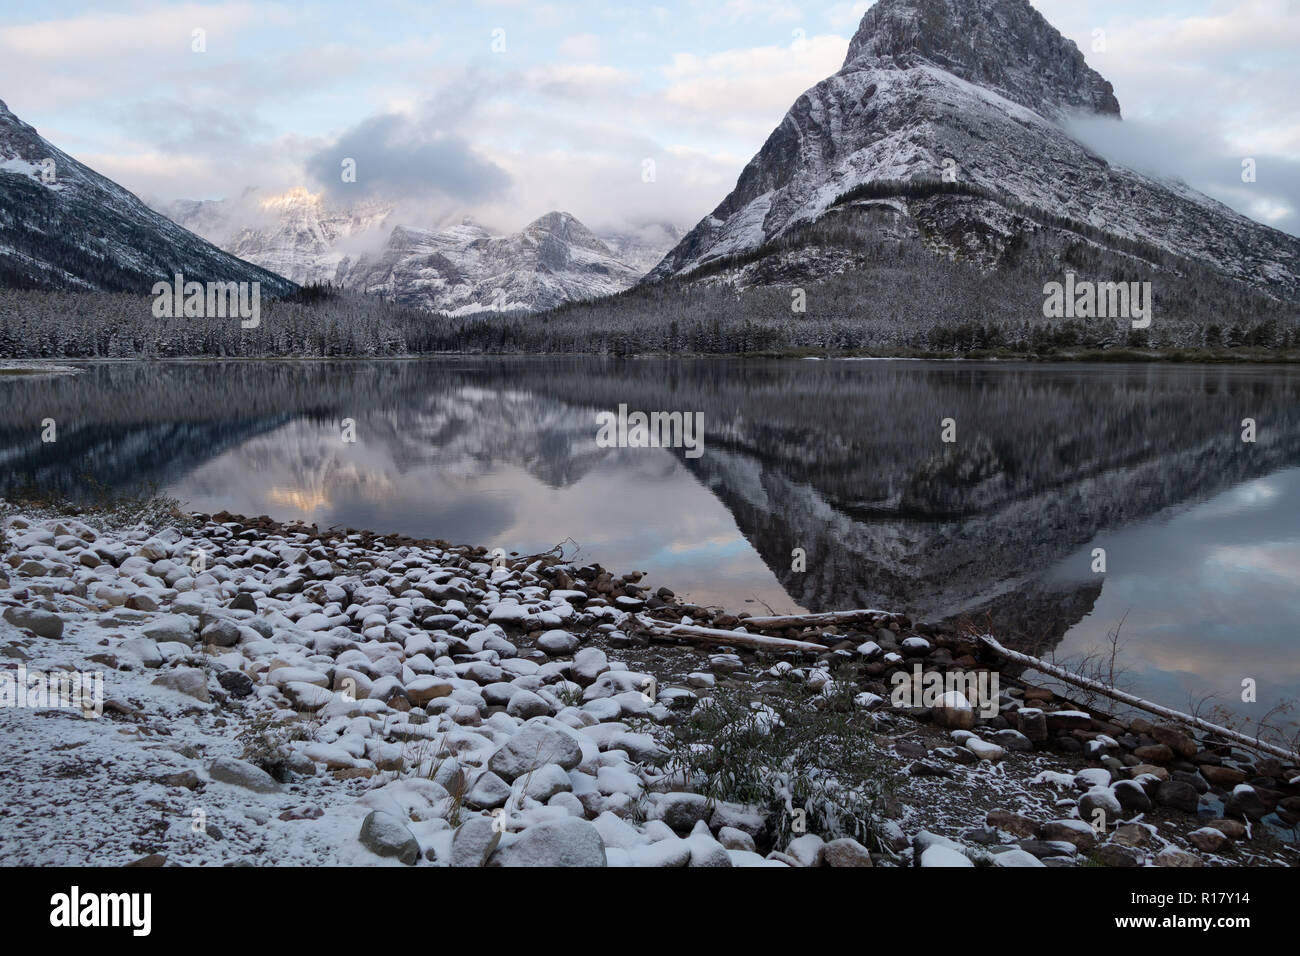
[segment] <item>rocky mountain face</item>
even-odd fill
[[[341,262],[349,257],[350,244],[380,243],[385,223],[391,228],[392,205],[374,200],[345,208],[326,205],[321,196],[299,187],[282,194],[258,198],[251,193],[234,200],[175,201],[159,208],[164,214],[230,252],[302,284],[334,282]]]
[[[1120,110],[1110,84],[1086,64],[1078,48],[1049,25],[1025,0],[879,0],[863,18],[840,71],[801,95],[719,206],[684,237],[645,280],[656,281],[757,256],[844,206],[845,197],[874,186],[868,201],[887,205],[891,232],[921,235],[938,255],[968,255],[992,269],[1030,233],[1056,230],[1105,252],[1131,256],[1134,248],[1151,248],[1205,264],[1222,274],[1291,301],[1300,296],[1300,240],[1257,223],[1178,182],[1165,181],[1109,163],[1069,135],[1066,120],[1079,114],[1119,118]],[[914,187],[921,182],[969,187],[971,194],[918,198]],[[798,270],[782,269],[783,280],[799,279]]]
[[[630,287],[681,238],[681,231],[669,225],[652,224],[600,239],[569,213],[550,212],[513,235],[500,236],[468,218],[458,224],[430,231],[399,224],[400,211],[390,203],[374,202],[345,206],[328,205],[321,196],[300,188],[258,200],[180,201],[160,207],[166,214],[233,253],[302,283],[331,283],[379,295],[402,304],[456,314],[484,311],[539,311],[568,302],[611,294]]]
[[[1059,118],[1074,109],[1119,117],[1121,111],[1110,83],[1088,67],[1081,52],[1024,0],[911,0],[903,2],[883,1],[868,9],[849,45],[844,68],[863,62],[880,62],[887,58],[904,68],[930,63],[960,79],[978,85],[1049,118]]]
[[[616,257],[607,246],[571,214],[553,211],[531,223],[517,234],[496,237],[470,220],[449,229],[434,231],[395,227],[381,251],[340,264],[336,279],[345,286],[380,295],[402,304],[455,314],[466,314],[483,311],[540,311],[568,302],[613,294],[633,285],[642,273]]]
[[[0,102],[0,285],[45,289],[150,293],[154,283],[182,273],[187,281],[260,282],[263,296],[292,292],[294,285],[281,276],[228,253],[153,210],[127,190],[53,146]]]

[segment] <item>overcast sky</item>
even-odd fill
[[[715,206],[800,92],[837,70],[867,2],[803,3],[796,0],[687,0],[659,5],[521,0],[258,3],[48,2],[0,8],[0,98],[56,145],[148,199],[213,198],[299,186],[340,191],[339,155],[358,159],[358,181],[347,195],[401,196],[425,218],[469,214],[501,229],[516,229],[551,209],[565,209],[600,231],[659,219],[689,227]],[[1086,131],[1105,151],[1129,163],[1186,179],[1190,184],[1277,228],[1300,232],[1300,0],[1034,0],[1034,4],[1115,87],[1126,121],[1124,130]],[[1257,182],[1241,182],[1241,161],[1255,158]],[[655,161],[655,182],[642,181],[645,160]],[[1093,51],[1095,30],[1105,31],[1105,51]],[[205,51],[194,52],[194,31],[202,29]]]

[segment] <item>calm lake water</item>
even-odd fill
[[[753,611],[883,606],[933,620],[970,615],[1022,647],[1071,663],[1107,647],[1107,634],[1121,625],[1123,687],[1183,709],[1206,695],[1252,719],[1282,699],[1300,698],[1300,370],[1284,367],[1075,366],[865,361],[614,360],[534,357],[365,362],[214,362],[92,365],[78,377],[0,380],[0,490],[33,485],[85,495],[92,481],[121,490],[152,482],[199,510],[261,514],[535,552],[569,539],[568,552],[618,571],[639,570],[691,600]],[[679,449],[598,447],[595,415],[622,405],[630,410],[704,412],[704,454],[690,459]],[[1244,678],[1257,680],[1259,704],[1240,701]],[[57,443],[39,440],[44,418],[58,421]],[[1245,418],[1256,421],[1257,441],[1241,441]],[[1092,571],[1096,548],[1105,549],[1106,572]],[[943,419],[952,419],[956,442],[942,442]],[[791,568],[794,549],[806,552],[806,571]],[[345,419],[353,421],[356,442],[343,441]]]

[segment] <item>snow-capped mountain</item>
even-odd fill
[[[384,227],[391,228],[392,205],[381,201],[368,201],[345,207],[327,205],[322,196],[299,187],[281,194],[258,197],[253,189],[234,200],[180,200],[160,206],[160,211],[233,254],[290,278],[300,284],[334,282],[340,262],[359,252],[367,243],[373,246],[382,241]]]
[[[653,282],[764,249],[845,206],[836,201],[873,183],[879,187],[859,205],[887,206],[884,226],[896,234],[922,236],[931,250],[992,265],[1027,232],[1042,229],[1083,231],[1088,241],[1123,255],[1139,244],[1200,262],[1284,299],[1300,298],[1300,240],[1255,222],[1178,182],[1162,180],[1109,163],[1068,134],[1069,119],[1078,115],[1120,118],[1112,86],[1085,63],[1082,53],[1024,0],[880,0],[865,13],[840,71],[802,94],[742,173],[734,190],[674,248],[646,279]],[[901,189],[890,196],[889,184],[946,181],[971,188],[973,195],[919,196]]]
[[[233,256],[153,210],[127,190],[53,146],[0,102],[0,285],[54,289],[150,293],[154,283],[182,273],[187,281],[260,282],[264,296],[292,292],[293,284],[281,276]]]
[[[377,201],[346,206],[328,205],[321,195],[299,188],[260,199],[250,194],[231,200],[173,202],[160,206],[160,210],[228,251],[302,283],[331,283],[380,295],[400,303],[450,313],[511,310],[538,311],[567,302],[610,294],[630,287],[680,239],[681,231],[670,225],[654,223],[600,239],[569,213],[555,212],[542,217],[516,234],[501,236],[468,218],[452,226],[429,230],[398,224],[399,210],[389,203]]]
[[[497,237],[470,219],[455,227],[434,231],[396,227],[381,251],[341,263],[336,278],[344,286],[384,296],[396,302],[454,314],[467,314],[480,311],[543,310],[571,301],[594,298],[619,292],[635,283],[642,272],[617,258],[591,231],[569,213],[551,211],[515,234]]]

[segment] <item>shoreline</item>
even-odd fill
[[[680,603],[672,592],[593,565],[574,566],[555,553],[494,559],[486,549],[348,529],[327,530],[223,513],[181,518],[150,531],[95,529],[95,516],[26,515],[11,506],[0,564],[0,650],[5,668],[99,670],[104,673],[104,717],[19,709],[27,748],[0,782],[7,804],[32,807],[22,845],[5,840],[8,863],[126,863],[160,856],[172,863],[516,865],[576,857],[588,865],[1296,865],[1300,854],[1268,825],[1300,823],[1300,768],[1250,756],[1142,718],[1118,720],[1023,682],[970,636],[882,611],[848,625],[784,628],[767,636],[819,645],[820,652],[793,654],[691,642],[655,631],[679,623],[731,632],[751,616]],[[870,808],[854,821],[832,820],[796,783],[785,791],[785,810],[722,793],[699,753],[698,723],[732,700],[761,715],[780,712],[791,734],[805,729],[859,746],[869,772],[842,793]],[[32,832],[78,826],[104,826],[53,813],[69,787],[93,786],[78,802],[93,809],[108,784],[129,785],[177,820],[160,834],[101,832],[99,857],[61,859],[30,845]],[[895,707],[896,677],[919,666],[926,674],[983,674],[999,683],[995,706]],[[131,783],[78,776],[50,755],[64,746],[122,767]],[[196,800],[222,838],[182,827]],[[156,808],[148,822],[124,810],[124,829],[155,827]],[[539,747],[557,759],[530,765]]]
[[[911,349],[888,351],[864,349],[828,350],[793,347],[733,353],[640,352],[636,353],[519,351],[515,352],[477,351],[446,351],[376,355],[321,355],[299,354],[232,355],[148,355],[124,357],[98,356],[0,359],[0,374],[23,374],[29,371],[71,373],[81,370],[65,363],[95,364],[213,362],[345,362],[412,361],[453,358],[468,359],[536,357],[540,359],[571,358],[592,358],[623,361],[658,359],[687,360],[729,359],[734,360],[897,361],[963,363],[1095,365],[1130,364],[1162,364],[1184,366],[1287,366],[1300,364],[1300,351],[1171,348],[1146,350],[1127,348],[1038,353],[1007,350],[979,350],[960,354]]]
[[[73,366],[54,363],[66,360],[37,360],[0,360],[0,380],[58,375],[73,375],[81,373],[83,369]]]

